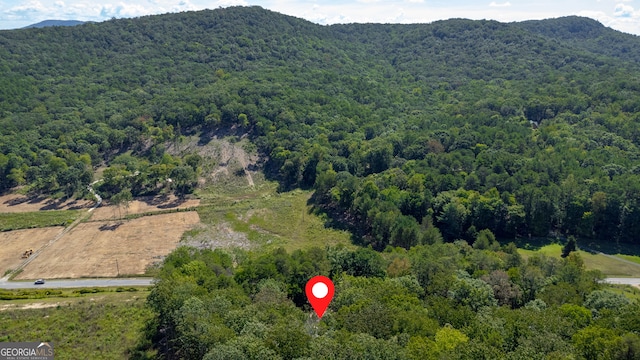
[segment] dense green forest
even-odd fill
[[[0,190],[23,186],[23,191],[61,196],[83,196],[97,166],[107,166],[99,190],[104,197],[151,194],[169,177],[178,193],[188,193],[194,188],[203,159],[196,154],[170,155],[166,145],[194,133],[206,138],[220,131],[250,136],[263,156],[265,171],[285,188],[316,188],[315,206],[331,215],[335,225],[351,229],[359,241],[380,250],[389,245],[408,247],[437,240],[475,239],[477,232],[487,228],[500,238],[548,235],[550,231],[606,241],[636,242],[640,225],[639,160],[639,39],[619,33],[591,20],[573,17],[533,22],[504,24],[493,21],[447,20],[424,25],[319,25],[254,7],[163,15],[77,26],[0,32]]]
[[[580,257],[575,253],[562,260],[538,256],[523,260],[514,247],[489,243],[495,251],[471,247],[463,241],[452,243],[417,246],[408,251],[400,248],[381,254],[365,247],[350,251],[343,248],[309,249],[288,254],[281,250],[258,254],[237,253],[233,257],[224,252],[180,248],[167,258],[148,300],[157,317],[149,325],[148,338],[137,354],[155,354],[147,347],[156,343],[156,355],[170,359],[527,359],[637,359],[640,353],[640,306],[621,294],[605,289],[597,282],[598,274],[584,270]],[[336,285],[336,295],[321,321],[314,315],[302,294],[306,281],[317,274],[330,275]]]
[[[199,154],[169,152],[187,136],[199,136],[204,144],[214,135],[248,136],[262,157],[261,166],[269,178],[277,180],[282,191],[298,188],[313,189],[312,210],[325,215],[329,225],[351,231],[357,250],[334,247],[286,252],[225,252],[180,248],[166,259],[148,301],[155,315],[137,355],[195,359],[419,359],[440,358],[571,359],[635,359],[640,352],[638,303],[599,284],[600,273],[586,271],[580,256],[567,250],[562,261],[537,255],[522,260],[514,244],[500,245],[495,238],[562,236],[605,243],[640,241],[640,39],[607,28],[592,20],[574,17],[509,24],[458,19],[413,25],[356,24],[324,26],[250,6],[222,9],[88,23],[79,26],[0,31],[0,193],[18,189],[29,194],[62,197],[84,197],[98,167],[103,180],[95,188],[102,196],[116,200],[166,191],[166,178],[172,178],[171,190],[181,195],[193,192],[206,161]],[[336,296],[322,322],[312,316],[303,294],[305,281],[321,273],[336,282]]]

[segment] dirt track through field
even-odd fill
[[[0,249],[3,249],[0,253],[0,277],[9,269],[14,270],[26,260],[21,256],[25,251],[31,249],[36,251],[53,239],[64,230],[64,227],[50,227],[41,229],[31,229],[19,230],[8,232],[0,232]]]
[[[16,279],[97,277],[111,277],[123,275],[143,274],[148,266],[158,261],[175,249],[183,233],[199,223],[198,212],[191,211],[143,217],[134,220],[112,221],[100,221],[81,223],[53,244],[42,251],[39,256],[26,266]]]

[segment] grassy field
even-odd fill
[[[349,232],[327,228],[323,218],[311,213],[307,204],[312,192],[298,190],[277,196],[273,196],[265,199],[265,203],[270,205],[269,210],[261,212],[249,218],[247,222],[251,228],[257,228],[272,234],[276,234],[281,241],[276,241],[273,246],[281,246],[290,251],[314,246],[322,248],[327,245],[343,244],[347,245],[351,244]]]
[[[153,355],[137,349],[145,341],[141,338],[145,325],[152,317],[152,312],[144,305],[148,292],[147,288],[132,292],[119,292],[114,289],[109,289],[102,292],[81,294],[78,290],[65,290],[38,300],[22,300],[0,301],[0,342],[31,341],[45,341],[54,343],[55,359],[98,359],[149,358]]]
[[[228,188],[222,189],[210,188],[199,193],[201,200],[201,205],[198,209],[201,223],[210,227],[215,227],[217,233],[220,234],[220,224],[224,224],[227,232],[233,232],[239,235],[253,247],[269,248],[282,247],[289,251],[315,246],[323,248],[328,245],[344,244],[351,247],[350,234],[346,232],[326,227],[324,219],[310,212],[308,201],[312,193],[308,191],[297,190],[283,193],[277,192],[277,183],[259,180],[254,188],[246,187],[236,187],[232,193]],[[201,229],[196,231],[208,231]]]
[[[268,181],[259,176],[254,176],[256,187],[247,187],[243,176],[227,176],[218,185],[199,190],[197,195],[201,200],[201,205],[198,209],[201,222],[207,226],[225,224],[226,230],[240,234],[254,247],[283,247],[289,251],[314,246],[323,247],[327,245],[344,244],[352,247],[350,233],[325,227],[325,219],[310,212],[308,201],[312,193],[308,191],[298,190],[282,193],[277,191],[277,183]],[[640,277],[640,267],[617,259],[580,251],[587,268],[600,270],[607,276],[619,276]],[[560,258],[563,243],[553,243],[551,239],[539,238],[528,239],[520,238],[515,242],[525,258],[537,253]],[[605,253],[614,254],[621,259],[640,264],[640,247],[623,244],[606,244],[595,249]],[[194,234],[207,229],[194,229]],[[590,248],[594,248],[593,244],[589,244]],[[220,232],[219,226],[215,231]]]
[[[631,261],[640,265],[640,256],[628,255],[620,254],[616,254],[616,256],[626,260]]]
[[[149,216],[123,221],[87,222],[78,225],[54,243],[43,248],[38,257],[32,260],[15,279],[60,278],[101,277],[114,277],[122,275],[144,274],[147,267],[155,263],[175,249],[183,233],[199,223],[198,213],[191,211]]]
[[[580,254],[584,260],[585,266],[589,269],[596,269],[602,271],[605,275],[613,277],[640,277],[640,265],[630,264],[619,259],[613,258],[598,254],[593,254],[588,252],[580,251]]]
[[[596,254],[581,250],[578,251],[583,260],[587,269],[600,270],[603,274],[613,277],[640,277],[640,257],[633,255],[617,255],[611,257],[600,254]],[[563,245],[558,243],[546,243],[542,240],[530,240],[524,241],[522,240],[516,243],[522,256],[527,258],[536,254],[542,254],[560,259]],[[637,265],[628,263],[624,259],[639,264]]]
[[[69,225],[83,213],[83,211],[77,210],[48,210],[48,211],[4,213],[0,213],[0,231],[9,231],[22,229],[37,228],[56,226],[65,226]]]
[[[609,290],[619,294],[623,294],[624,295],[631,300],[640,301],[640,288],[635,287],[627,285],[612,285],[608,287]]]

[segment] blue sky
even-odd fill
[[[482,0],[478,1],[462,0],[287,0],[108,0],[101,1],[91,0],[0,0],[0,29],[18,28],[47,19],[102,21],[112,18],[135,17],[145,15],[192,10],[211,9],[233,5],[258,5],[271,10],[299,17],[322,24],[358,22],[401,23],[423,23],[452,18],[491,19],[505,22],[575,15],[591,17],[612,28],[629,33],[640,35],[640,0]]]

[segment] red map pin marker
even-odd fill
[[[334,295],[334,286],[331,280],[324,276],[315,276],[308,281],[305,288],[306,293],[309,302],[312,306],[318,317],[318,318],[322,318]]]

